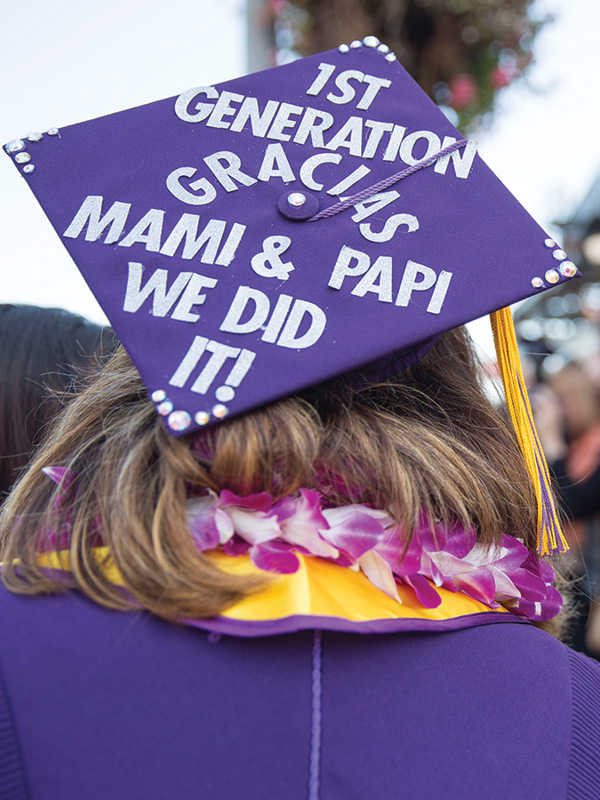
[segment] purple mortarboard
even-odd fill
[[[176,97],[12,142],[6,146],[126,347],[170,432],[177,436],[241,413],[346,372],[382,374],[415,358],[442,332],[507,306],[577,274],[576,268],[479,158],[475,142],[465,140],[388,51],[373,36],[356,43],[211,87],[194,88]]]

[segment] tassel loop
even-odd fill
[[[498,365],[510,415],[516,434],[519,445],[535,488],[538,506],[538,531],[537,550],[540,555],[551,555],[557,552],[568,552],[569,549],[560,525],[553,495],[548,467],[534,423],[533,416],[520,362],[515,331],[510,308],[503,308],[490,314]]]

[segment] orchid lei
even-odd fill
[[[562,608],[562,596],[552,585],[555,575],[553,568],[511,535],[504,534],[498,547],[488,547],[478,543],[475,529],[465,530],[461,525],[431,524],[423,513],[410,542],[404,549],[401,530],[386,512],[358,504],[324,508],[323,498],[317,491],[300,489],[299,496],[275,500],[266,492],[244,496],[225,490],[218,495],[213,492],[187,499],[187,520],[195,545],[202,552],[220,548],[229,556],[248,555],[258,569],[277,574],[295,573],[301,565],[296,553],[323,558],[362,573],[379,589],[400,603],[397,584],[411,587],[420,603],[427,608],[435,608],[443,602],[436,588],[443,587],[453,592],[460,591],[492,608],[505,604],[511,612],[534,621],[551,620]],[[42,471],[60,487],[54,508],[62,507],[62,495],[71,485],[74,476],[64,467],[47,467]],[[46,544],[62,546],[68,541],[68,518],[62,531],[46,538]]]
[[[552,586],[555,576],[553,568],[530,551],[515,537],[505,534],[497,548],[478,544],[475,529],[466,530],[460,525],[436,525],[434,530],[423,514],[407,548],[403,549],[401,531],[386,512],[358,504],[323,509],[323,497],[317,491],[301,489],[298,497],[286,497],[275,502],[269,493],[239,496],[227,490],[187,499],[188,523],[197,548],[204,552],[219,547],[230,556],[248,555],[255,566],[271,573],[287,574],[297,572],[300,563],[296,553],[324,558],[363,573],[375,586],[400,603],[396,584],[411,586],[423,607],[436,608],[442,601],[436,587],[462,592],[494,609],[505,603],[511,612],[535,621],[551,619],[561,610],[561,594]]]

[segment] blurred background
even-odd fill
[[[65,0],[22,0],[18,4],[0,0],[0,60],[2,68],[0,135],[2,142],[171,96],[193,86],[216,83],[370,35],[381,38],[461,131],[479,141],[479,152],[504,183],[580,268],[584,280],[566,283],[513,309],[539,432],[573,522],[569,535],[574,546],[573,569],[581,576],[580,601],[586,615],[600,606],[588,599],[600,596],[600,103],[596,90],[600,81],[600,3],[596,0],[267,0],[99,0],[92,4]],[[66,308],[101,324],[107,321],[27,187],[7,157],[0,160],[0,224],[2,247],[0,303],[25,303]],[[488,319],[471,324],[470,329],[487,362],[488,377],[494,379],[495,365]],[[600,655],[600,615],[593,613],[575,645]]]

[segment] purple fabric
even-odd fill
[[[457,150],[465,147],[468,143],[468,139],[461,139],[440,150],[436,150],[431,156],[424,158],[408,168],[389,176],[374,184],[363,189],[359,192],[323,210],[311,217],[308,221],[312,222],[331,217],[357,204],[362,203],[389,188],[422,169],[435,164],[437,160]]]
[[[24,176],[139,369],[149,393],[166,392],[168,401],[155,400],[175,436],[208,425],[415,347],[442,332],[539,292],[530,281],[559,266],[543,232],[469,145],[402,180],[378,206],[371,198],[330,218],[312,222],[287,219],[277,208],[287,192],[310,194],[308,205],[325,209],[443,150],[461,135],[400,65],[367,46],[343,53],[333,50],[178,98],[171,98],[68,127],[25,146],[36,170]],[[289,116],[255,134],[241,113],[243,98],[253,98],[263,116],[276,106]],[[313,112],[333,119],[321,142],[299,126]],[[370,80],[389,82],[366,104],[363,74]],[[333,71],[321,89],[309,90],[324,63]],[[222,167],[238,163],[246,178],[223,178]],[[351,86],[341,101],[335,82],[345,74]],[[169,417],[170,408],[190,415]],[[352,174],[356,180],[350,187],[341,185]]]
[[[419,343],[412,348],[403,349],[369,364],[356,371],[348,373],[348,379],[351,385],[358,390],[388,380],[401,371],[418,362],[437,342],[439,334],[423,343]]]
[[[567,796],[567,800],[597,800],[600,794],[600,681],[598,677],[600,673],[600,665],[580,653],[569,650],[568,655],[571,668],[572,688],[572,735],[573,749]]]
[[[79,800],[191,798],[262,800],[266,797],[307,800],[310,771],[313,639],[310,631],[275,637],[248,639],[209,636],[195,629],[172,626],[148,615],[106,611],[77,595],[34,598],[16,596],[0,589],[0,656],[5,685],[30,786],[31,800]],[[600,697],[600,667],[570,654],[566,647],[527,623],[477,626],[453,632],[359,636],[328,631],[322,635],[320,800],[389,800],[394,797],[506,800],[557,800],[592,797],[599,780],[597,755],[598,711],[585,703]]]
[[[0,797],[4,800],[29,800],[30,796],[28,790],[25,769],[22,758],[9,699],[5,690],[3,677],[0,671]]]
[[[198,798],[258,800],[265,785],[273,788],[272,797],[294,797],[286,792],[290,786],[305,800],[308,775],[311,711],[311,633],[300,634],[297,638],[245,641],[225,637],[212,644],[204,633],[170,625],[143,614],[107,612],[77,596],[39,600],[11,596],[0,589],[0,658],[33,800],[154,800]],[[282,713],[282,703],[288,704],[291,714]]]
[[[318,628],[323,630],[357,634],[385,634],[411,632],[425,632],[432,633],[452,631],[489,624],[520,623],[531,624],[525,618],[514,615],[490,611],[450,619],[436,620],[414,618],[402,619],[382,619],[363,621],[352,621],[336,617],[297,615],[268,621],[239,621],[222,616],[199,620],[187,620],[188,625],[204,630],[245,638],[279,635]]]
[[[319,800],[320,792],[321,749],[322,729],[322,644],[323,632],[318,629],[313,631],[312,686],[311,725],[311,746],[308,791],[308,800]]]

